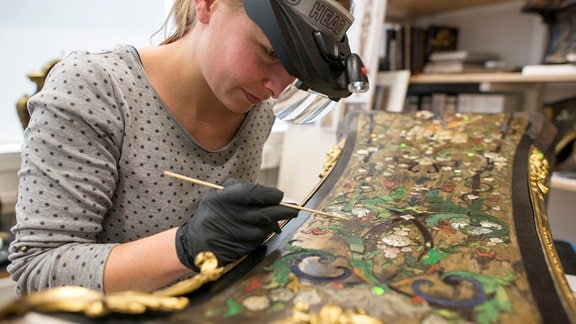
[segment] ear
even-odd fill
[[[215,0],[194,0],[194,2],[196,13],[196,18],[198,22],[206,24],[210,19],[210,16],[212,12],[212,6]]]

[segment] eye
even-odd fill
[[[275,51],[274,50],[269,48],[265,48],[266,55],[270,57],[270,58],[277,59],[277,55]]]

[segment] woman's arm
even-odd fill
[[[22,163],[19,173],[19,191],[16,212],[17,222],[13,229],[15,240],[11,243],[9,272],[17,283],[17,290],[20,295],[56,286],[73,285],[99,290],[103,289],[103,270],[110,251],[117,242],[99,240],[103,230],[102,225],[113,202],[119,175],[117,163],[122,153],[123,117],[119,109],[112,109],[119,103],[102,67],[89,65],[76,59],[75,53],[52,68],[42,90],[28,101],[28,108],[31,113],[30,123],[24,133],[24,143],[22,147]]]
[[[152,291],[165,286],[173,282],[177,279],[191,272],[191,270],[184,266],[179,260],[175,251],[175,238],[176,228],[174,228],[139,240],[117,245],[112,249],[105,267],[104,274],[104,291],[108,293],[125,290]]]

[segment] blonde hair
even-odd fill
[[[175,0],[173,5],[166,19],[158,31],[154,35],[161,33],[164,35],[164,39],[160,44],[162,45],[174,42],[182,38],[194,25],[196,21],[196,14],[193,0]],[[349,10],[351,10],[352,4],[352,0],[334,0]],[[230,0],[228,2],[240,5],[242,0]],[[170,34],[170,26],[172,22],[174,29]]]

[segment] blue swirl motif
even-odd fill
[[[414,281],[412,285],[414,293],[426,300],[428,303],[437,305],[448,308],[467,308],[476,306],[484,303],[487,299],[483,286],[478,280],[455,275],[451,275],[446,277],[445,277],[443,281],[449,284],[456,284],[461,281],[467,281],[471,283],[475,289],[475,293],[473,298],[465,300],[451,300],[438,297],[432,296],[422,291],[421,286],[424,285],[435,285],[432,281],[424,279]]]
[[[336,266],[332,267],[330,266],[334,258],[333,256],[323,255],[319,253],[306,253],[301,256],[292,263],[290,267],[291,270],[298,278],[307,280],[318,283],[323,283],[343,280],[349,277],[352,273],[351,269],[344,266]],[[314,269],[316,273],[307,273],[306,267],[299,266],[309,258],[318,258],[315,260],[316,269]],[[334,271],[336,268],[340,273],[333,275],[324,275],[323,272],[327,274]]]

